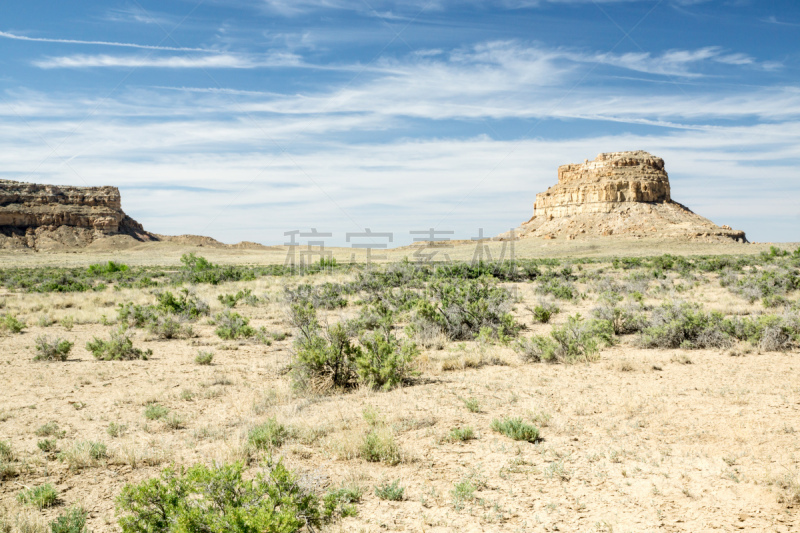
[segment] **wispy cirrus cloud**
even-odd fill
[[[89,45],[119,47],[164,51],[203,52],[218,52],[218,50],[204,48],[184,47],[174,47],[155,45],[147,45],[134,43],[114,42],[95,40],[83,40],[52,38],[31,37],[8,32],[0,31],[0,38],[3,38],[22,41],[66,44]]]
[[[297,67],[305,65],[299,56],[289,53],[276,53],[258,57],[222,53],[213,55],[197,56],[172,56],[160,57],[138,56],[90,55],[76,55],[52,57],[34,61],[34,65],[43,69],[68,68],[151,68],[184,69],[196,68],[211,69],[248,69],[268,67]]]

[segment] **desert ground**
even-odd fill
[[[417,352],[399,386],[377,387],[364,382],[344,387],[299,386],[295,373],[299,338],[290,303],[305,283],[327,304],[320,287],[336,288],[344,306],[315,305],[321,330],[363,318],[375,291],[403,292],[404,286],[366,289],[358,285],[366,267],[346,268],[352,250],[332,249],[339,266],[306,275],[255,275],[255,279],[209,283],[169,282],[188,252],[220,265],[245,269],[284,263],[287,249],[245,250],[146,245],[134,248],[51,254],[0,253],[0,268],[22,279],[34,272],[55,277],[58,267],[80,271],[109,262],[162,270],[152,276],[159,286],[123,286],[112,277],[82,292],[35,292],[3,274],[0,317],[14,317],[24,329],[6,328],[0,337],[0,442],[6,443],[0,486],[0,531],[45,532],[53,519],[78,506],[86,511],[91,532],[120,531],[117,498],[124,486],[153,478],[168,466],[219,465],[241,461],[250,477],[280,458],[305,491],[322,496],[329,490],[348,489],[355,510],[323,523],[322,531],[615,531],[796,531],[800,501],[800,255],[797,244],[671,244],[644,241],[574,242],[517,242],[514,256],[531,261],[540,274],[517,280],[493,278],[486,282],[504,293],[506,307],[517,328],[450,335],[445,330],[408,328],[421,322],[419,307],[394,306],[391,333],[400,342],[415,343]],[[209,310],[191,320],[181,317],[177,333],[132,325],[118,312],[123,305],[154,306],[163,291],[178,293],[184,287]],[[145,360],[99,360],[86,347],[94,338],[107,339],[125,323],[134,348],[153,351]],[[564,352],[550,332],[605,320],[613,324],[613,335],[589,336]],[[664,324],[665,306],[702,316],[705,325],[676,343],[664,332],[686,317]],[[37,337],[63,338],[74,344],[65,361],[35,361]],[[258,334],[223,339],[218,332],[223,312],[240,314]],[[516,440],[494,428],[511,418],[538,429],[538,438]],[[57,495],[46,507],[24,502],[21,493],[51,483]],[[280,425],[283,437],[263,447],[253,440],[254,430],[265,424]],[[467,284],[454,273],[427,278],[410,288],[420,296],[433,283]],[[389,271],[415,250],[398,248],[370,268]],[[471,261],[475,245],[459,244],[446,251],[452,261]],[[377,438],[377,454],[364,451],[369,436]],[[245,294],[228,307],[219,296]],[[653,260],[667,252],[686,261]],[[213,353],[210,365],[197,362],[198,355]],[[495,259],[503,243],[492,243]]]

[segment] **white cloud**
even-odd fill
[[[209,52],[218,52],[215,50],[202,48],[180,47],[174,47],[155,45],[147,45],[132,43],[115,42],[92,40],[81,40],[65,39],[47,38],[31,37],[0,31],[0,37],[10,39],[23,41],[40,42],[67,44],[92,45],[119,47],[165,51]]]
[[[101,67],[146,68],[170,68],[174,69],[195,68],[223,68],[248,69],[266,67],[294,67],[303,65],[300,57],[294,54],[286,53],[277,53],[261,58],[222,53],[221,54],[198,56],[168,56],[164,57],[95,55],[77,55],[54,57],[33,61],[34,65],[42,69],[65,68],[97,68]]]
[[[750,68],[747,58],[714,47],[657,54],[598,54],[505,41],[380,61],[343,86],[298,95],[220,88],[131,89],[108,100],[64,94],[54,97],[31,92],[6,93],[0,110],[0,142],[8,148],[0,154],[4,177],[43,182],[76,183],[74,169],[89,184],[116,184],[123,188],[124,208],[151,230],[163,233],[206,233],[227,241],[283,242],[283,231],[313,226],[336,233],[342,245],[344,232],[366,228],[398,232],[397,242],[409,241],[408,230],[434,226],[454,230],[467,239],[483,226],[489,235],[503,231],[529,217],[534,195],[555,182],[557,165],[589,158],[602,151],[646,149],[666,159],[675,199],[720,223],[730,223],[743,213],[756,217],[794,216],[799,188],[795,170],[800,157],[800,90],[796,87],[742,87],[722,93],[715,85],[690,87],[688,93],[668,87],[606,86],[584,78],[590,64],[650,73],[683,72],[684,78],[723,57],[725,69]],[[297,55],[285,60],[220,53],[212,56],[162,57],[66,56],[57,66],[156,66],[166,68],[216,68],[201,62],[213,59],[230,68],[256,68],[263,65],[303,62]],[[653,127],[650,134],[571,135],[570,139],[531,138],[547,132],[537,119],[567,119],[575,124],[616,122]],[[475,132],[485,124],[486,136],[460,134],[457,126],[413,141],[403,137],[429,130],[409,125],[423,121],[459,121]],[[517,141],[494,140],[494,118],[526,121]],[[758,177],[769,176],[769,187]]]

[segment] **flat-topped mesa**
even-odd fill
[[[644,151],[600,153],[595,160],[577,164],[562,165],[558,169],[558,183],[536,196],[533,217],[511,233],[500,235],[499,239],[528,236],[549,239],[565,238],[576,239],[610,236],[633,238],[651,237],[655,238],[715,241],[734,240],[747,243],[744,231],[734,230],[727,226],[718,226],[671,199],[671,191],[664,160]]]
[[[13,248],[54,248],[60,245],[73,246],[84,246],[99,238],[117,235],[127,235],[139,241],[156,240],[155,236],[145,231],[141,225],[122,211],[120,191],[115,187],[84,187],[45,185],[5,180],[0,180],[0,247]]]
[[[600,154],[594,161],[586,161],[582,164],[571,164],[560,166],[558,170],[558,184],[541,193],[537,194],[534,206],[534,216],[561,217],[582,213],[609,213],[621,203],[628,202],[666,203],[671,201],[669,180],[662,159],[643,151],[634,152],[616,152]]]

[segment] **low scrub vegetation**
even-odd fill
[[[597,356],[601,345],[610,345],[613,341],[613,327],[610,322],[603,320],[586,320],[577,314],[570,317],[567,322],[561,326],[553,327],[549,336],[535,335],[529,338],[520,339],[514,347],[524,360],[531,362],[571,363],[582,361],[593,361]]]
[[[506,418],[502,419],[494,419],[491,424],[491,428],[495,431],[507,436],[515,440],[531,442],[535,442],[539,440],[539,430],[534,426],[525,422],[520,418]]]
[[[134,347],[131,339],[123,328],[112,332],[110,339],[106,340],[100,339],[96,337],[91,341],[86,344],[86,349],[92,353],[96,359],[105,361],[118,360],[131,360],[140,359],[147,360],[152,354],[152,350],[144,350]]]
[[[36,354],[34,358],[35,361],[66,361],[72,348],[74,343],[58,337],[53,338],[41,335],[36,338],[35,343]]]
[[[156,478],[125,486],[117,501],[119,524],[123,533],[206,531],[225,531],[234,532],[257,531],[296,532],[306,528],[316,528],[334,515],[338,501],[334,501],[332,506],[324,507],[319,498],[301,488],[293,473],[279,463],[268,466],[266,472],[247,479],[243,476],[243,464],[237,463],[212,467],[198,465],[185,469],[167,468]]]
[[[48,483],[46,484],[24,489],[18,493],[18,500],[22,503],[38,507],[40,509],[54,506],[58,499],[58,495],[55,488],[52,484]]]

